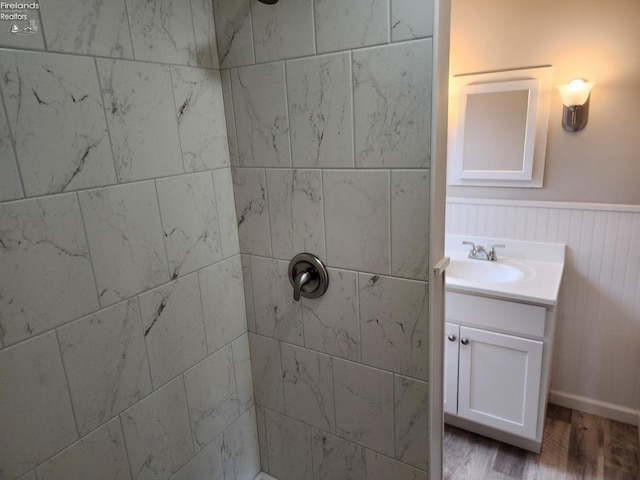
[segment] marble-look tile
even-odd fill
[[[274,412],[265,409],[265,421],[269,467],[268,472],[279,480],[312,480],[313,476],[311,460],[311,446],[310,427],[306,425]]]
[[[97,282],[101,306],[107,306],[158,285],[168,280],[169,274],[155,186],[153,181],[142,182],[81,192],[79,196]]]
[[[323,176],[327,253],[327,263],[332,266],[378,273],[390,273],[389,247],[390,239],[390,225],[389,173],[384,171],[324,171]]]
[[[220,71],[222,85],[224,108],[228,141],[228,146],[230,158],[230,164],[235,167],[239,166],[238,151],[233,100],[230,69]]]
[[[230,167],[212,172],[218,216],[218,220],[220,227],[220,234],[222,245],[223,258],[227,258],[240,253],[240,249],[238,231],[238,226],[235,207],[232,176]]]
[[[367,449],[366,456],[366,460],[367,480],[428,480],[428,476],[427,472],[416,469],[373,451]]]
[[[340,0],[315,0],[315,17],[317,44],[318,53],[342,50],[380,44],[387,43],[389,34],[389,0],[351,0],[347,2]]]
[[[239,480],[252,479],[260,472],[260,457],[257,432],[256,429],[256,412],[254,407],[244,414],[231,426],[224,432],[221,450],[222,450],[222,456],[225,480]]]
[[[293,289],[288,278],[288,262],[266,258],[252,257],[251,266],[256,322],[256,333],[298,345],[303,345],[303,331],[301,303],[293,300]]]
[[[224,475],[222,466],[221,447],[221,441],[219,436],[203,449],[190,461],[173,476],[169,480],[193,480],[197,479],[216,480],[224,480]]]
[[[302,299],[304,331],[304,339],[306,347],[340,357],[356,361],[360,361],[360,330],[358,314],[358,304],[357,273],[329,268],[329,288],[322,297],[315,299]]]
[[[115,60],[97,59],[97,61],[118,181],[125,182],[171,175],[184,172],[183,166],[169,66],[146,63]]]
[[[99,306],[89,251],[82,224],[82,218],[76,195],[66,194],[45,198],[19,201],[0,205],[0,315],[0,336],[5,347],[96,310]]]
[[[239,241],[241,252],[258,255],[268,256],[272,255],[267,194],[267,188],[265,171],[261,169],[233,168],[232,173]]]
[[[333,435],[311,428],[312,456],[314,472],[314,478],[321,479],[362,480],[366,480],[365,461],[365,450],[363,447],[353,444]]]
[[[391,175],[391,256],[392,275],[420,280],[428,280],[429,266],[428,262],[429,242],[429,222],[430,184],[429,171],[402,171],[392,170]]]
[[[426,381],[428,372],[428,288],[427,283],[388,277],[373,276],[366,274],[360,274],[359,282],[360,290],[360,310],[362,363],[374,366]]]
[[[212,175],[208,171],[195,174],[161,179],[156,180],[157,190],[171,280],[192,272],[222,259],[222,247]]]
[[[283,378],[280,347],[280,343],[272,339],[258,335],[253,334],[249,334],[249,340],[254,391],[256,404],[260,405],[281,413],[285,413],[284,402]]]
[[[253,378],[252,380],[251,360],[249,342],[247,333],[233,342],[232,346],[236,384],[238,393],[238,404],[241,414],[254,405]]]
[[[76,420],[80,434],[84,435],[138,401],[151,392],[151,385],[138,302],[134,298],[62,327],[58,329],[58,337],[74,409]]]
[[[2,91],[6,106],[8,122],[14,137],[16,152],[27,196],[34,196],[105,185],[115,182],[116,178],[94,59],[84,57],[38,53],[5,51],[0,53],[0,70]]]
[[[391,434],[393,430],[393,374],[339,359],[333,359],[336,420],[336,432],[338,436],[383,453],[390,455],[394,455],[394,439]]]
[[[194,450],[189,422],[186,397],[182,378],[177,378],[145,398],[122,414],[121,419],[131,470],[136,480],[145,480],[166,479],[179,470],[194,454]]]
[[[288,260],[300,252],[310,252],[322,258],[326,258],[324,236],[324,221],[322,197],[322,176],[320,170],[279,170],[269,169],[266,173],[271,234],[271,241],[273,248],[273,257]]]
[[[434,0],[391,0],[391,39],[393,42],[429,36],[433,36],[434,22]]]
[[[2,404],[0,411],[0,443],[2,447],[0,472],[3,478],[14,479],[27,472],[76,440],[77,434],[55,333],[52,331],[0,352],[0,397]]]
[[[432,40],[428,39],[353,52],[355,137],[355,151],[356,167],[372,167],[428,168],[430,163],[431,133],[431,76]]]
[[[428,459],[429,443],[428,439],[429,427],[429,389],[427,383],[401,376],[395,375],[394,379],[395,417],[395,458],[408,464],[424,470],[428,470]]]
[[[238,146],[239,166],[274,167],[291,167],[289,132],[289,124],[286,98],[284,62],[245,67],[231,71],[231,76]]]
[[[251,7],[253,34],[256,61],[258,63],[312,55],[314,54],[314,41],[313,0],[299,0],[295,2],[285,2],[272,5],[267,5],[255,0],[251,0]]]
[[[315,57],[286,62],[287,87],[291,132],[292,161],[294,167],[353,168],[353,127],[351,89],[351,60],[349,52]]]
[[[255,310],[253,296],[251,268],[251,257],[247,255],[241,255],[241,259],[243,275],[244,293],[247,318],[247,325],[249,332],[256,333]]]
[[[174,92],[176,113],[184,163],[186,171],[196,171],[216,169],[230,166],[221,79],[218,71],[196,68],[171,66],[171,70]]]
[[[217,43],[213,8],[213,4],[211,0],[191,0],[191,6],[196,44],[197,64],[200,66],[210,68],[219,68],[219,63]]]
[[[46,50],[45,45],[40,11],[28,10],[19,12],[27,15],[27,21],[17,22],[20,29],[26,27],[33,20],[35,23],[36,30],[28,34],[17,34],[11,33],[9,27],[10,25],[9,21],[7,28],[0,28],[0,45],[4,48],[13,48],[33,50]]]
[[[191,9],[191,0],[156,0],[152,2],[142,2],[134,0],[127,0],[128,13],[135,58],[138,60],[169,63],[183,65],[198,65],[194,32],[194,24]]]
[[[236,385],[233,364],[233,358],[231,346],[227,346],[184,373],[184,379],[192,431],[196,450],[202,449],[219,435],[239,417]]]
[[[231,2],[227,0],[213,0],[214,14],[220,65],[221,68],[230,68],[254,63],[254,56],[250,6],[250,0],[237,0]]]
[[[208,350],[211,353],[220,349],[247,331],[241,261],[239,255],[211,266],[198,272],[204,313],[204,319]]]
[[[285,406],[287,416],[298,420],[326,431],[335,432],[335,417],[333,384],[332,361],[331,357],[313,352],[307,349],[296,347],[286,344],[281,344]]]
[[[35,471],[32,471],[28,473],[19,478],[19,480],[37,480],[35,475]]]
[[[13,146],[4,109],[3,103],[0,101],[0,106],[3,110],[0,110],[0,201],[4,201],[23,198],[24,194]]]
[[[118,418],[115,418],[37,468],[36,472],[39,480],[65,480],[85,478],[90,471],[92,480],[127,480],[131,479],[122,429]]]
[[[40,9],[48,50],[117,58],[133,58],[133,53],[125,0],[113,0],[106,2],[102,0],[91,0],[80,2],[73,0],[58,0],[54,3],[50,2],[40,2]]]
[[[206,357],[207,353],[202,308],[197,275],[193,274],[166,285],[140,295],[139,298],[152,382],[154,390]]]
[[[264,473],[269,470],[268,459],[268,454],[267,441],[265,419],[265,414],[266,408],[256,405],[256,414],[257,426],[258,438],[260,453],[260,461],[261,469]]]

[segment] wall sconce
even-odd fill
[[[575,132],[581,130],[586,126],[588,118],[589,101],[591,89],[596,82],[587,82],[581,79],[574,79],[569,84],[557,86],[562,98],[563,104],[563,111],[562,124],[564,129],[570,132]]]

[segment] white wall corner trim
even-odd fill
[[[540,208],[555,209],[586,210],[640,213],[640,205],[610,204],[598,203],[552,201],[521,200],[509,199],[494,199],[463,197],[447,197],[447,204],[486,206],[510,206]]]

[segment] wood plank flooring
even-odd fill
[[[600,417],[550,404],[547,410],[542,450],[538,455],[445,424],[444,455],[444,480],[640,480],[640,451],[637,427],[617,422]]]

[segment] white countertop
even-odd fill
[[[496,249],[498,259],[496,263],[519,264],[526,266],[528,273],[523,279],[507,282],[470,281],[446,275],[446,290],[450,291],[495,297],[544,305],[550,307],[556,306],[564,267],[565,245],[549,243],[524,241],[507,239],[453,235],[447,235],[445,242],[445,254],[453,261],[483,262],[487,260],[468,259],[469,246],[461,244],[464,240],[486,247],[488,251],[493,244],[505,244],[505,249]]]

